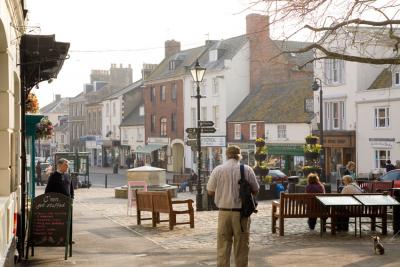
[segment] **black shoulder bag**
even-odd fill
[[[257,208],[257,204],[258,204],[254,196],[253,197],[251,186],[249,182],[245,179],[244,170],[244,166],[242,163],[240,166],[241,179],[239,180],[240,190],[239,195],[241,199],[242,203],[241,216],[241,218],[248,217],[253,213],[257,213],[258,212]]]

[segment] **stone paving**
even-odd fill
[[[195,212],[195,228],[191,229],[188,225],[181,225],[175,226],[173,231],[169,230],[167,222],[158,224],[156,228],[151,227],[151,221],[142,221],[142,225],[137,225],[136,220],[136,210],[132,210],[131,216],[127,216],[127,199],[115,199],[113,189],[90,188],[85,194],[82,194],[82,198],[77,194],[77,204],[87,205],[88,209],[95,202],[97,211],[110,220],[126,228],[167,249],[202,248],[216,248],[216,241],[217,211],[209,211]],[[362,237],[354,237],[354,230],[350,227],[349,233],[338,233],[337,236],[331,236],[329,232],[324,234],[322,239],[318,230],[311,232],[308,228],[306,219],[289,219],[285,220],[285,236],[282,237],[277,234],[271,234],[271,201],[259,201],[258,214],[252,215],[251,232],[251,245],[255,247],[260,246],[284,245],[299,246],[316,245],[316,243],[336,242],[340,243],[347,242],[358,244],[361,242],[370,242],[369,237],[371,233],[367,232],[366,226],[364,226]],[[392,238],[391,226],[390,224],[388,229],[389,235],[383,239],[385,243],[398,243],[397,239]],[[178,194],[178,199],[185,199],[190,198],[195,200],[195,194],[187,192]],[[182,216],[186,219],[185,214],[177,217],[178,222]],[[167,218],[166,215],[161,214],[161,218]],[[319,229],[318,223],[315,229]],[[145,216],[150,214],[143,213]],[[101,199],[97,197],[101,195]]]

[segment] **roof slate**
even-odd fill
[[[392,73],[390,69],[391,68],[385,68],[377,77],[367,90],[370,90],[384,88],[388,88],[392,87]]]
[[[140,116],[139,114],[140,106],[137,106],[135,109],[124,118],[120,125],[121,127],[126,126],[140,126],[144,125],[144,116]]]
[[[68,113],[69,98],[61,98],[60,100],[56,101],[56,100],[45,106],[38,111],[42,114],[55,113]]]
[[[269,123],[310,123],[313,115],[304,111],[304,101],[308,98],[313,98],[313,93],[311,88],[312,80],[310,79],[303,79],[305,80],[290,81],[285,83],[273,84],[268,84],[256,91],[248,95],[226,120],[229,122],[262,121]]]

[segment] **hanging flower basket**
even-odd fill
[[[264,139],[262,138],[257,138],[255,141],[256,148],[257,147],[262,147],[266,145],[264,144],[266,144]]]
[[[267,167],[263,166],[258,166],[258,165],[253,168],[253,169],[256,175],[263,176],[267,175],[269,171],[269,169]]]
[[[302,170],[303,170],[303,174],[305,178],[306,177],[311,173],[315,173],[319,175],[321,175],[321,168],[318,166],[304,166]]]
[[[304,157],[307,159],[317,159],[319,157],[319,153],[317,152],[304,152]]]
[[[317,143],[319,138],[316,136],[312,135],[308,135],[305,139],[307,144],[315,144]]]
[[[268,154],[262,153],[258,154],[257,152],[254,156],[256,161],[264,161],[266,159],[267,155]]]
[[[51,121],[46,117],[45,116],[36,126],[36,138],[39,139],[50,139],[53,133],[53,127]]]
[[[26,108],[26,113],[36,114],[39,110],[39,105],[37,96],[33,93],[29,93],[26,100],[25,104]]]

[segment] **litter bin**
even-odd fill
[[[397,206],[393,206],[393,234],[396,235],[400,230],[400,206],[396,205]],[[393,188],[393,195],[395,199],[399,202],[400,202],[400,188]]]

